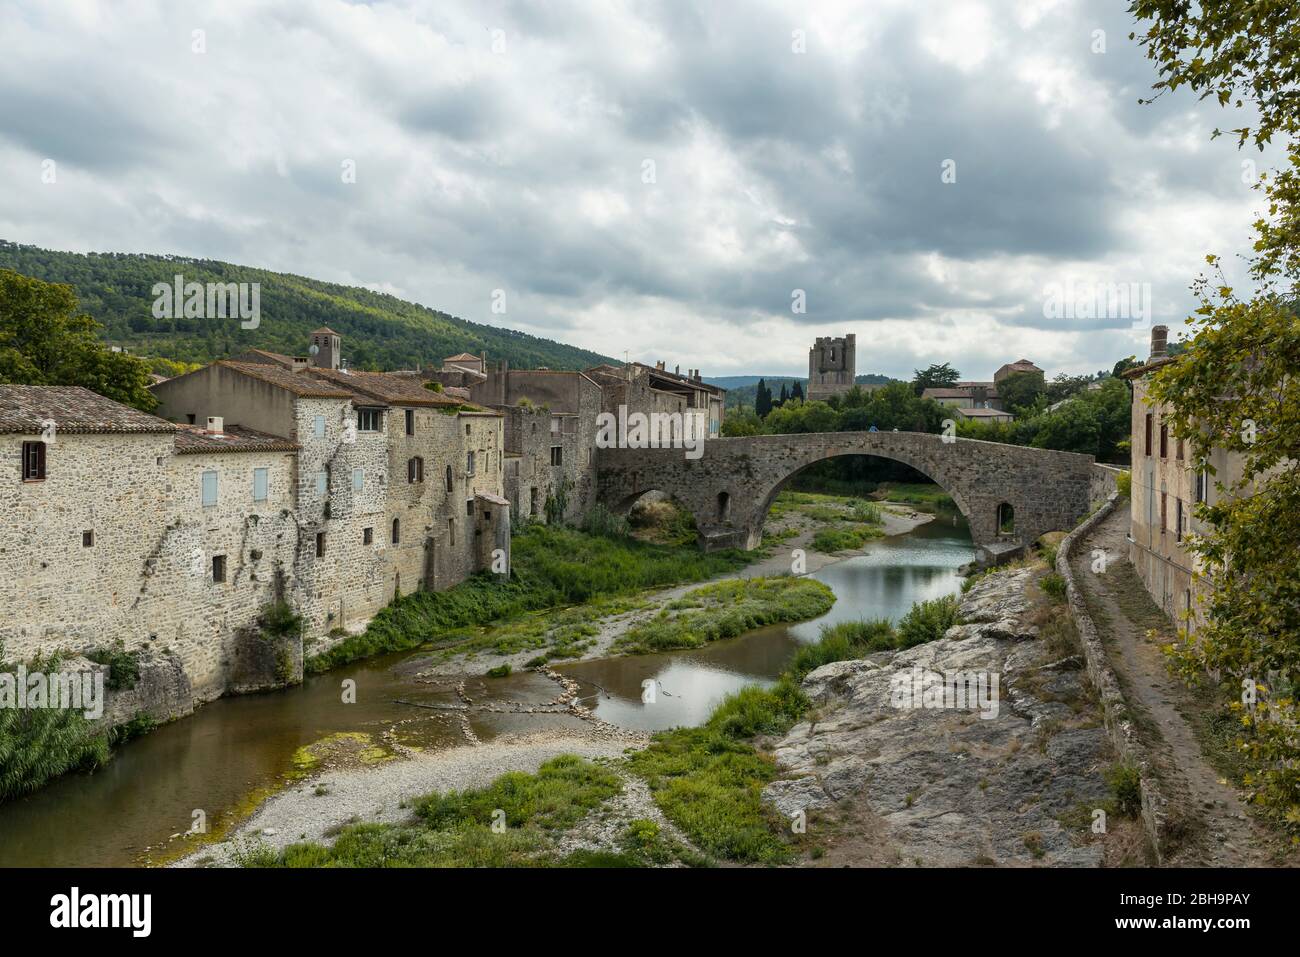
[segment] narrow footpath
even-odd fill
[[[1128,701],[1137,716],[1138,731],[1157,765],[1156,771],[1171,807],[1167,808],[1172,840],[1166,863],[1173,866],[1264,866],[1281,864],[1279,842],[1248,815],[1241,793],[1208,760],[1189,717],[1203,715],[1213,706],[1207,693],[1190,689],[1170,673],[1160,645],[1174,639],[1175,628],[1148,595],[1128,558],[1128,508],[1120,507],[1079,544],[1072,559],[1075,575]],[[1106,552],[1105,572],[1092,571],[1095,549]]]

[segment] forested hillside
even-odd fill
[[[755,403],[757,383],[762,379],[773,392],[774,396],[779,395],[782,385],[791,390],[796,382],[800,383],[801,387],[806,390],[807,386],[806,378],[775,376],[724,376],[722,377],[704,377],[705,382],[727,389],[726,406],[729,410],[744,407],[752,408]],[[893,381],[887,376],[879,374],[862,374],[855,377],[855,382],[861,385],[883,385]]]
[[[352,367],[363,369],[411,368],[417,364],[432,365],[453,354],[487,352],[490,360],[507,359],[512,366],[580,369],[611,360],[596,353],[507,329],[471,322],[382,293],[217,261],[181,257],[128,254],[80,254],[47,250],[0,240],[0,266],[46,281],[71,284],[83,310],[103,326],[103,338],[112,344],[128,346],[134,353],[202,363],[254,347],[295,355],[305,353],[310,331],[327,325],[344,336],[344,353]],[[244,330],[237,319],[156,319],[152,313],[154,283],[170,282],[178,272],[187,282],[260,283],[260,327]]]

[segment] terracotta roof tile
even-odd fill
[[[295,451],[301,448],[298,444],[286,438],[234,425],[225,427],[221,433],[210,432],[197,426],[180,425],[175,436],[176,454],[194,454],[216,452],[275,451]]]
[[[260,380],[284,389],[302,397],[331,398],[352,398],[351,392],[341,390],[321,380],[305,374],[291,371],[280,366],[267,363],[239,362],[232,360],[221,360],[213,364]]]
[[[80,386],[50,386],[0,385],[0,433],[17,434],[41,434],[44,422],[53,421],[56,432],[75,433],[171,433],[177,428],[174,424],[106,398]]]

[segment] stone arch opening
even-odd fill
[[[1015,520],[1014,507],[1009,503],[1004,501],[998,504],[996,512],[996,526],[998,534],[1010,536],[1015,534]]]
[[[904,458],[873,452],[843,451],[802,462],[772,487],[762,502],[757,514],[757,530],[760,534],[772,504],[777,496],[783,491],[802,473],[814,466],[831,460],[857,457],[901,464],[906,466],[932,483],[951,498],[955,507],[969,525],[973,516],[970,508],[963,494],[956,488],[950,486],[934,476],[927,470]]]
[[[720,523],[724,523],[730,520],[730,494],[726,491],[720,491],[717,497],[716,520]]]
[[[635,536],[661,541],[695,539],[697,520],[696,511],[679,497],[661,489],[651,488],[642,490],[626,497],[610,511],[625,518]]]

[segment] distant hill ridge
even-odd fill
[[[378,370],[440,365],[443,358],[460,353],[488,353],[489,360],[505,359],[514,367],[547,367],[560,370],[584,369],[602,363],[619,363],[598,353],[508,329],[472,322],[385,293],[224,262],[166,255],[61,252],[0,240],[0,266],[49,282],[67,283],[75,288],[82,309],[105,327],[104,339],[139,354],[190,362],[209,362],[253,347],[293,355],[304,354],[312,330],[328,325],[343,337],[344,353],[353,368]],[[260,283],[260,323],[257,329],[242,329],[235,319],[156,319],[152,313],[154,283],[171,281],[179,271],[187,282]]]

